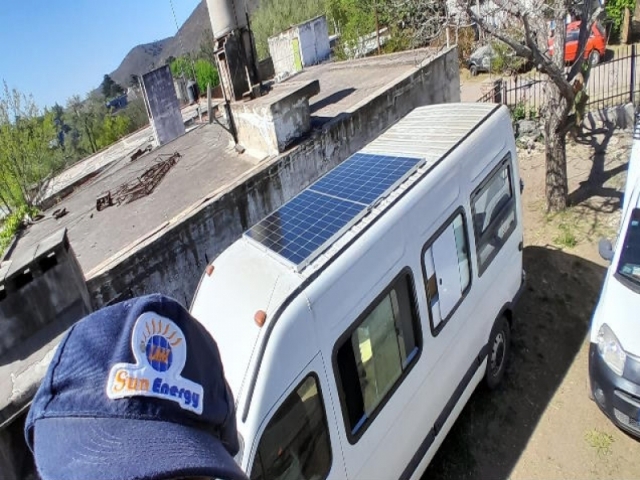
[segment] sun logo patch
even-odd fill
[[[147,311],[137,319],[132,332],[132,349],[137,364],[121,363],[113,365],[110,371],[106,391],[108,398],[113,399],[141,396],[160,398],[178,403],[182,408],[201,415],[203,407],[202,403],[203,391],[202,386],[181,376],[187,358],[187,344],[183,332],[172,320]]]

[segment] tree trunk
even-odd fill
[[[559,130],[566,122],[567,116],[565,107],[567,100],[562,97],[558,88],[553,82],[548,81],[546,85],[546,96],[545,100],[546,118],[544,126],[546,171],[546,194],[547,210],[555,212],[565,209],[568,204],[568,194],[566,152],[566,133]]]

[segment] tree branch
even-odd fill
[[[589,18],[588,22],[581,22],[578,43],[581,47],[574,63],[571,67],[567,77],[569,81],[573,80],[577,74],[581,71],[584,60],[584,53],[587,46],[589,34],[591,31],[595,22],[603,11],[602,7],[598,6],[594,12],[590,15],[589,14],[590,2],[585,2],[583,9],[583,17],[588,16]]]
[[[502,34],[496,29],[494,27],[487,24],[473,11],[469,5],[467,5],[467,13],[480,27],[491,35],[502,41],[514,50],[518,56],[531,60],[533,60],[533,54],[530,48]]]

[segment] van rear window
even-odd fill
[[[417,358],[421,342],[418,317],[416,313],[411,276],[403,273],[391,287],[368,308],[347,337],[343,338],[336,355],[336,360],[343,406],[343,413],[349,436],[351,441],[360,436],[390,396]]]

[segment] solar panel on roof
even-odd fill
[[[308,189],[321,193],[327,194],[351,201],[370,205],[406,175],[421,159],[357,153],[332,170],[312,185]]]
[[[308,257],[336,234],[355,217],[366,209],[365,205],[339,199],[311,191],[306,190],[262,221],[247,232],[250,237],[297,265],[301,264]]]
[[[332,170],[290,201],[247,231],[245,235],[286,259],[298,268],[305,266],[362,216],[379,198],[383,197],[405,179],[422,163],[424,159],[356,153]]]

